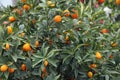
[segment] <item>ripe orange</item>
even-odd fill
[[[14,31],[13,30],[11,26],[8,26],[7,29],[7,33],[10,34]]]
[[[96,64],[92,64],[91,63],[90,68],[96,68],[98,66]]]
[[[99,5],[100,4],[104,3],[104,0],[98,0]]]
[[[67,17],[71,16],[70,15],[70,11],[67,9],[63,11],[63,15]]]
[[[9,73],[14,73],[15,69],[13,68],[8,68]]]
[[[78,18],[78,14],[76,13],[75,13],[70,16],[74,19],[77,19]]]
[[[9,22],[13,22],[17,19],[13,16],[10,16],[9,18]]]
[[[35,45],[37,49],[39,45],[39,41],[36,41],[35,44]]]
[[[101,53],[100,52],[96,52],[96,57],[97,59],[101,59],[102,57]]]
[[[93,76],[93,74],[90,70],[87,74],[89,78],[92,78]]]
[[[116,0],[115,3],[118,5],[120,5],[120,0]]]
[[[23,9],[27,11],[30,9],[30,6],[26,4],[24,6],[23,4]]]
[[[22,71],[26,71],[27,67],[26,68],[26,64],[22,64],[21,67],[21,68]]]
[[[22,0],[20,1],[25,3],[26,1],[27,0]]]
[[[24,52],[25,51],[31,51],[31,48],[29,43],[25,43],[22,48]]]
[[[46,59],[44,62],[44,66],[47,67],[49,63]]]
[[[5,50],[9,50],[10,46],[9,43],[6,43],[5,48]]]
[[[7,71],[8,67],[7,65],[3,65],[0,67],[0,71],[4,72]]]
[[[104,34],[105,33],[109,33],[109,30],[105,28],[100,31],[100,32]]]
[[[54,20],[56,23],[61,22],[62,18],[60,15],[56,15],[54,18]]]

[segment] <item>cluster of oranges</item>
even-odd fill
[[[44,67],[42,69],[42,73],[41,76],[43,80],[44,78],[44,77],[48,75],[47,69],[46,69],[49,64],[49,63],[46,59],[44,62]]]
[[[73,12],[74,12],[72,15],[68,9],[67,9],[63,11],[63,15],[66,17],[67,17],[71,16],[73,20],[74,19],[77,19],[78,18],[78,14],[77,10],[74,10],[73,8]],[[62,18],[61,15],[56,15],[54,18],[54,22],[58,23],[61,22]]]
[[[1,66],[0,69],[1,72],[5,72],[8,71],[10,73],[14,73],[15,69],[13,68],[8,67],[5,63],[4,65]]]

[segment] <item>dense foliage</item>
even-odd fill
[[[120,0],[18,0],[17,6],[12,6],[5,8],[0,11],[0,69],[0,80],[119,80],[120,78],[120,38],[120,23],[119,25],[120,17]]]

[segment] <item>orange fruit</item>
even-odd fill
[[[120,5],[120,0],[116,0],[115,3],[118,5]]]
[[[25,33],[23,32],[19,35],[22,37],[26,36],[25,35]]]
[[[46,59],[44,62],[44,66],[47,67],[49,63]]]
[[[0,71],[4,72],[8,70],[8,66],[7,65],[3,65],[0,67]]]
[[[27,67],[26,68],[26,64],[22,64],[21,67],[21,68],[22,71],[26,71]]]
[[[70,16],[74,19],[77,19],[78,18],[78,14],[76,13],[75,13]]]
[[[11,26],[8,26],[7,29],[7,33],[10,34],[14,31],[13,30]]]
[[[90,68],[96,68],[98,66],[96,64],[92,64],[91,63]]]
[[[111,46],[113,47],[117,47],[115,46],[119,45],[115,42],[111,42]]]
[[[31,51],[31,48],[29,43],[25,43],[22,48],[24,52],[25,51]]]
[[[10,46],[9,43],[6,43],[5,48],[5,50],[9,50]]]
[[[56,15],[54,18],[54,20],[56,23],[61,22],[62,18],[60,15]]]
[[[63,15],[67,17],[71,16],[70,15],[70,11],[67,9],[63,11]]]
[[[48,72],[47,71],[45,67],[42,69],[43,74],[44,73]]]
[[[66,41],[66,44],[70,44],[71,42],[70,41]]]
[[[55,3],[54,3],[51,1],[47,1],[47,5],[50,7],[55,7]]]
[[[89,78],[92,78],[93,76],[93,74],[90,70],[87,74]]]
[[[22,0],[20,1],[25,3],[26,1],[27,0]]]
[[[15,69],[13,68],[8,68],[9,73],[14,73]]]
[[[97,59],[101,59],[102,57],[101,53],[100,52],[96,52],[96,57]]]
[[[99,5],[100,4],[104,3],[104,0],[98,0]]]
[[[17,9],[17,13],[21,16],[22,14],[22,9],[20,10],[21,9]]]
[[[100,32],[104,34],[105,33],[109,33],[109,30],[105,28],[100,31]]]
[[[67,41],[69,41],[69,36],[66,36],[65,39]]]
[[[23,4],[23,9],[27,11],[30,9],[30,6],[26,4],[24,6]]]
[[[113,54],[112,53],[109,57],[111,60],[113,58]]]
[[[9,18],[9,22],[13,22],[17,19],[13,16],[10,16]]]
[[[35,44],[35,45],[37,49],[39,45],[39,41],[36,41]]]

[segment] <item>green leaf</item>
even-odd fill
[[[17,63],[17,58],[18,58],[16,54],[12,55],[11,56],[15,63],[16,61]]]
[[[32,62],[32,68],[33,68],[41,62],[44,60],[42,59],[36,59],[36,60]]]

